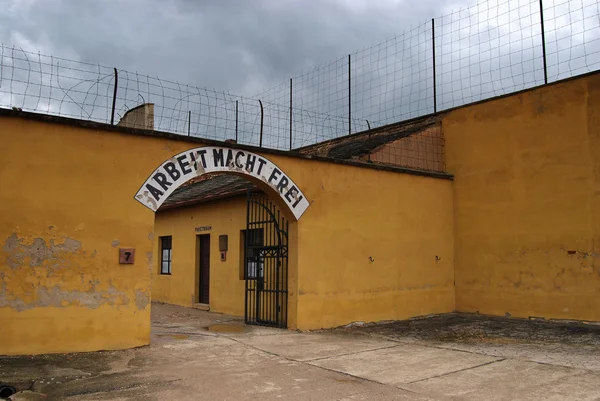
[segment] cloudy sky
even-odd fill
[[[433,112],[431,18],[436,17],[436,82],[438,110],[544,83],[538,0],[73,0],[0,0],[0,40],[4,46],[0,87],[0,103],[56,113],[90,119],[109,120],[113,69],[89,67],[94,72],[84,73],[80,65],[37,56],[36,53],[121,69],[116,119],[141,100],[156,102],[159,129],[180,132],[190,127],[192,134],[222,138],[233,131],[236,95],[261,98],[266,105],[265,134],[275,138],[286,133],[288,123],[289,78],[294,77],[294,128],[300,141],[297,146],[347,132],[348,96],[347,54],[352,54],[352,102],[353,132],[366,128],[367,118],[375,126]],[[549,77],[554,80],[600,67],[600,0],[544,0]],[[258,131],[260,110],[256,101],[240,99],[240,127],[254,136]],[[281,148],[278,138],[268,143]]]
[[[309,68],[381,41],[449,10],[472,4],[471,0],[0,0],[0,40],[6,45],[13,45],[45,54],[74,59],[142,72],[148,75],[243,94],[251,95]]]

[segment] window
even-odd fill
[[[160,237],[161,262],[160,274],[171,275],[172,251],[172,236],[166,236],[164,237]]]
[[[264,246],[264,230],[261,228],[247,231],[243,229],[240,234],[240,255],[242,255],[240,266],[240,279],[246,279],[250,280],[255,279],[264,275],[263,269],[264,263],[264,259],[260,254],[260,248]]]

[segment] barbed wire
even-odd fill
[[[219,140],[233,139],[240,143],[284,150],[301,148],[454,107],[592,71],[600,67],[600,0],[487,0],[418,25],[392,38],[302,73],[251,98],[101,65],[35,53],[25,49],[0,45],[0,107],[16,107],[24,110],[108,123],[118,123],[128,111],[144,103],[154,104],[153,129],[180,134]],[[378,163],[443,171],[443,134],[433,134],[428,128],[407,139],[404,134],[376,136],[360,150],[370,152],[343,156]],[[392,142],[380,142],[384,136]]]
[[[293,85],[291,89],[284,83],[257,94],[262,99],[281,104],[292,92],[294,103],[297,107],[340,116],[350,116],[359,121],[376,121],[372,126],[392,123],[498,96],[596,70],[600,67],[600,0],[488,0],[432,19],[385,41],[315,68],[292,78]],[[353,127],[351,132],[357,132],[360,127]]]
[[[241,143],[280,149],[302,146],[331,138],[345,120],[341,117],[295,108],[291,112],[295,131],[299,134],[290,141],[289,136],[290,107],[281,105],[181,83],[105,66],[34,53],[23,49],[0,45],[0,107],[18,107],[20,109],[106,123],[117,122],[131,109],[143,103],[154,103],[154,129],[169,132],[220,140],[236,139]],[[263,135],[260,140],[261,118]],[[113,113],[113,99],[115,104]]]

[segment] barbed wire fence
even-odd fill
[[[367,129],[367,119],[372,127],[397,122],[529,88],[596,70],[600,67],[600,0],[487,0],[433,19],[376,45],[355,52],[291,78],[292,86],[286,81],[254,96],[278,104],[284,104],[290,96],[297,107],[346,118],[346,127],[333,135],[339,136]]]
[[[289,131],[290,107],[199,87],[105,66],[60,58],[2,45],[0,49],[0,107],[12,107],[24,110],[85,120],[115,124],[131,109],[143,103],[154,103],[154,130],[219,140],[233,139],[240,143],[279,149],[290,149]],[[306,143],[311,136],[318,138],[323,136],[319,132],[335,130],[334,125],[342,123],[342,118],[307,110],[295,110],[296,115],[300,116],[294,128],[306,134],[297,138],[299,143]]]
[[[154,103],[154,130],[219,140],[233,139],[239,143],[283,150],[295,149],[524,89],[592,71],[600,67],[600,0],[487,0],[416,26],[394,37],[303,73],[252,97],[237,96],[229,93],[149,76],[135,72],[32,52],[26,49],[0,45],[0,106],[105,123],[117,123],[127,111],[143,103]],[[408,143],[389,147],[380,159],[398,161],[398,156],[422,144]],[[443,141],[434,138],[424,151],[433,153],[419,158],[437,160],[443,153]],[[443,171],[443,165],[435,164],[431,169]]]

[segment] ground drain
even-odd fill
[[[242,333],[250,331],[249,326],[242,324],[214,324],[207,327],[207,330],[212,332],[227,333]]]
[[[14,387],[4,384],[0,384],[0,399],[7,399],[11,396],[16,393],[16,389]]]

